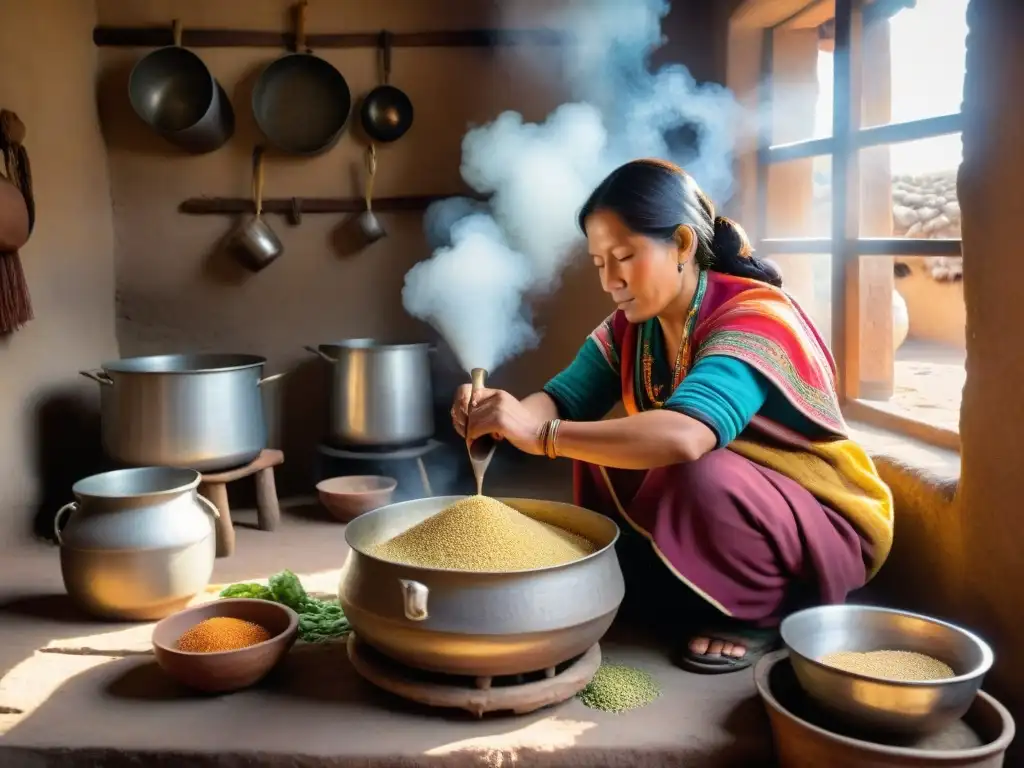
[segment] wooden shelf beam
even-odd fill
[[[558,30],[538,28],[534,29],[475,29],[393,33],[392,47],[482,47],[486,48],[529,45],[538,46],[559,46],[567,43],[567,34]],[[182,36],[182,46],[190,48],[231,47],[269,48],[295,50],[295,33],[257,30],[194,28],[185,27]],[[94,45],[101,47],[126,47],[153,48],[173,45],[172,29],[169,23],[165,26],[135,27],[96,26],[93,33]],[[308,34],[305,41],[309,49],[377,48],[381,37],[378,30],[369,32]]]
[[[333,198],[300,197],[296,198],[272,198],[262,200],[263,212],[291,216],[295,214],[323,214],[358,213],[366,208],[362,197]],[[254,202],[249,198],[207,197],[197,197],[185,200],[178,206],[181,213],[193,215],[234,215],[255,212]],[[433,202],[455,196],[485,199],[475,194],[455,193],[447,195],[425,195],[375,198],[372,202],[373,212],[423,211]]]

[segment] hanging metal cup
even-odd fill
[[[367,178],[364,199],[366,208],[359,216],[359,228],[363,237],[368,245],[381,239],[387,234],[383,226],[372,210],[372,196],[377,167],[376,145],[372,144],[368,148],[366,157],[367,165]]]
[[[283,253],[283,244],[262,217],[262,200],[264,180],[263,163],[263,148],[258,146],[253,153],[253,197],[255,208],[255,216],[238,228],[232,239],[232,244],[246,266],[253,271],[260,271],[278,258]]]

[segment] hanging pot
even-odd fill
[[[231,245],[248,268],[255,272],[261,271],[280,256],[283,251],[283,245],[278,237],[262,217],[262,202],[264,181],[263,158],[263,148],[258,146],[253,152],[253,169],[252,192],[255,209],[255,216],[241,225],[231,238]]]
[[[414,114],[412,102],[405,92],[389,84],[391,64],[392,32],[381,31],[379,41],[383,84],[376,87],[364,98],[361,107],[361,121],[364,131],[373,141],[385,143],[392,142],[402,137],[412,125]]]
[[[371,144],[368,148],[366,153],[367,175],[366,185],[364,194],[365,210],[360,214],[358,222],[359,230],[367,245],[371,244],[385,237],[387,233],[382,224],[372,210],[372,199],[373,189],[377,168],[377,155],[375,145]]]
[[[222,147],[234,133],[235,121],[230,99],[199,57],[181,46],[182,30],[180,21],[175,20],[173,26],[174,44],[149,53],[134,66],[129,79],[129,97],[134,111],[152,128],[173,144],[195,154],[207,153]]]
[[[296,52],[277,59],[261,73],[253,89],[252,106],[256,124],[271,144],[289,153],[301,155],[315,155],[330,149],[339,139],[351,110],[351,92],[345,79],[334,66],[311,53],[306,47],[305,23],[307,2],[303,0],[296,8]]]

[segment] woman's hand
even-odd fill
[[[452,411],[453,423],[457,431],[470,442],[484,435],[491,434],[497,439],[506,439],[521,451],[535,455],[543,455],[543,443],[541,436],[544,422],[507,391],[495,389],[479,389],[474,396],[470,385],[463,385],[457,390]]]
[[[461,437],[466,438],[466,428],[468,416],[468,412],[472,391],[472,384],[463,384],[458,387],[455,394],[452,407],[450,411],[453,425],[456,431]]]

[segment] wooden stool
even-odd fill
[[[202,475],[199,493],[211,501],[218,509],[220,516],[217,526],[217,558],[229,557],[235,550],[235,531],[230,515],[227,484],[240,479],[255,475],[257,513],[259,531],[274,531],[280,522],[280,508],[275,485],[274,468],[284,462],[283,452],[275,449],[265,449],[251,462],[245,466],[221,472]]]

